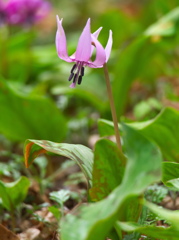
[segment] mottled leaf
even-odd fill
[[[82,145],[72,144],[61,143],[57,143],[49,141],[41,140],[27,140],[25,144],[24,155],[25,153],[25,161],[26,167],[28,167],[38,155],[46,152],[50,152],[54,153],[58,155],[64,156],[74,161],[79,165],[83,172],[89,184],[90,187],[91,185],[92,175],[93,155],[92,150]]]
[[[111,191],[119,185],[122,181],[124,173],[126,161],[125,157],[117,147],[116,144],[108,140],[102,139],[103,140],[99,140],[95,146],[94,155],[93,177],[93,182],[92,187],[90,190],[90,196],[93,201],[98,201],[103,199],[111,193]]]
[[[76,240],[104,240],[107,235],[120,215],[120,211],[123,203],[131,196],[136,196],[142,193],[146,187],[152,183],[161,180],[161,162],[162,160],[161,155],[156,146],[150,142],[140,134],[134,130],[127,126],[125,126],[123,130],[124,130],[124,138],[126,154],[128,158],[126,169],[123,180],[121,185],[116,188],[107,198],[96,203],[89,204],[88,206],[82,206],[76,209],[73,214],[68,214],[62,222],[61,236],[62,240],[67,240],[71,239]]]

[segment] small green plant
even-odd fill
[[[16,225],[15,220],[15,210],[18,206],[18,205],[22,203],[25,198],[27,194],[28,189],[30,185],[30,182],[26,177],[22,176],[17,181],[9,183],[5,183],[1,181],[0,182],[0,197],[2,201],[2,206],[10,212],[11,216],[12,224],[12,228],[14,229]]]

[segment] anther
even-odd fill
[[[77,65],[78,64],[74,64],[71,70],[71,72],[72,74],[75,69]]]
[[[81,70],[81,76],[84,76],[84,67],[82,67]]]
[[[77,78],[78,74],[75,74],[73,79],[73,83],[75,83]]]
[[[82,77],[81,74],[78,78],[78,84],[80,85],[82,81]]]
[[[71,81],[74,75],[74,73],[71,73],[69,77],[68,81]]]

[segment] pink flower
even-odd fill
[[[1,26],[5,24],[7,19],[6,12],[6,5],[4,1],[0,0],[0,26]]]
[[[50,9],[50,5],[47,1],[41,0],[9,0],[7,3],[7,5],[6,10],[8,19],[8,23],[12,25],[17,25],[30,26],[32,25],[43,18],[49,11]]]
[[[61,21],[57,15],[57,24],[58,26],[56,36],[56,45],[57,51],[59,58],[67,62],[75,62],[74,66],[72,67],[70,76],[68,80],[71,81],[73,78],[73,83],[69,86],[73,89],[76,85],[76,83],[81,84],[82,78],[84,75],[84,66],[88,66],[92,68],[101,68],[108,60],[110,55],[112,44],[112,32],[110,29],[108,41],[105,50],[99,41],[97,39],[102,27],[92,34],[90,28],[90,20],[89,18],[85,26],[79,39],[76,51],[73,55],[69,56],[68,55],[67,51],[66,36],[64,30],[62,26],[62,18]],[[94,61],[91,61],[91,57],[95,46],[96,50],[96,57]]]

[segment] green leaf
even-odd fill
[[[125,168],[126,160],[125,156],[123,155],[117,147],[116,144],[108,140],[102,139],[103,140],[99,140],[95,146],[94,156],[93,177],[93,182],[92,187],[90,190],[90,196],[93,202],[94,201],[98,201],[103,199],[109,195],[109,193],[121,183],[123,178]]]
[[[123,180],[121,185],[116,188],[108,197],[101,201],[77,208],[74,213],[74,215],[68,214],[62,222],[61,236],[62,240],[67,240],[71,239],[76,240],[104,240],[104,239],[112,228],[117,219],[120,217],[120,213],[122,205],[129,197],[133,196],[137,196],[143,192],[146,187],[152,183],[161,180],[161,162],[162,160],[161,155],[156,146],[150,142],[140,134],[138,132],[127,126],[123,126],[124,134],[124,140],[127,157],[128,155],[128,160]]]
[[[53,214],[55,218],[59,221],[61,216],[60,210],[55,206],[50,206],[49,208],[48,206],[48,210]]]
[[[179,7],[177,7],[158,20],[157,22],[152,25],[146,30],[144,34],[147,36],[170,36],[176,33],[177,30],[178,32],[178,28],[179,12]]]
[[[179,238],[179,231],[171,227],[167,227],[159,226],[158,227],[154,226],[141,226],[138,224],[130,222],[118,222],[117,224],[121,227],[123,231],[128,232],[138,232],[145,235],[159,239],[172,240],[178,240]]]
[[[173,211],[168,209],[165,209],[160,206],[158,206],[152,203],[148,202],[145,203],[145,204],[151,211],[165,220],[170,224],[172,225],[172,227],[179,231],[179,224],[178,226],[179,218],[179,211],[177,210]]]
[[[1,114],[0,121],[0,132],[4,134],[8,138],[15,141],[23,141],[28,138],[47,139],[54,141],[61,141],[65,137],[66,131],[66,123],[64,118],[53,102],[50,101],[50,99],[39,97],[30,97],[24,96],[14,91],[8,84],[8,83],[0,79],[0,110]]]
[[[107,120],[103,119],[99,119],[98,122],[98,130],[101,137],[106,136],[110,136],[114,135],[114,125],[112,121]]]
[[[100,98],[102,97],[100,96],[99,96],[95,93],[89,90],[86,90],[86,88],[84,85],[82,88],[78,88],[72,89],[68,87],[64,87],[60,86],[61,87],[55,87],[52,89],[52,93],[56,95],[57,95],[61,94],[66,96],[67,95],[71,96],[71,94],[74,98],[74,96],[80,99],[82,99],[82,101],[85,101],[93,106],[100,112],[104,112],[104,111],[106,107],[106,102]]]
[[[129,124],[133,127],[143,134],[143,135],[156,143],[160,148],[166,160],[175,162],[179,162],[179,144],[178,146],[179,138],[179,113],[177,110],[170,108],[165,108],[157,117],[152,120],[147,121],[143,122]]]
[[[178,190],[179,190],[179,163],[167,162],[163,162],[163,169],[162,167],[163,171],[162,180],[165,185],[169,187],[173,187]]]
[[[62,189],[59,191],[55,191],[50,193],[50,199],[56,201],[61,207],[70,197],[70,191],[68,190]]]
[[[144,36],[141,36],[137,38],[125,48],[121,52],[118,60],[115,62],[114,77],[113,86],[112,84],[114,99],[115,103],[118,117],[120,117],[124,111],[128,98],[129,90],[133,81],[142,76],[145,76],[145,79],[152,76],[152,78],[155,76],[158,69],[154,68],[153,71],[148,71],[150,65],[153,65],[153,59],[157,51],[157,44],[152,43],[148,37]],[[135,63],[137,59],[137,64]]]
[[[50,152],[63,156],[64,156],[76,162],[79,166],[83,172],[86,177],[89,186],[91,186],[92,176],[93,156],[92,150],[82,145],[73,144],[57,143],[49,141],[41,140],[27,140],[25,144],[24,155],[25,153],[25,161],[26,167],[28,167],[38,155],[43,153]]]
[[[132,127],[142,134],[142,135],[146,137],[157,144],[160,148],[165,159],[169,161],[178,162],[179,162],[179,144],[178,146],[179,138],[179,111],[176,110],[168,107],[168,108],[163,109],[159,115],[157,115],[154,119],[142,122],[138,122],[127,124]],[[114,135],[113,123],[102,119],[98,121],[98,123],[99,131],[101,136],[106,136],[105,132],[109,135]]]
[[[25,198],[27,194],[28,189],[30,185],[30,181],[25,177],[23,175],[20,179],[14,182],[9,183],[5,183],[1,181],[0,182],[0,196],[2,200],[3,205],[7,210],[11,211],[17,207],[17,205],[21,203]]]

